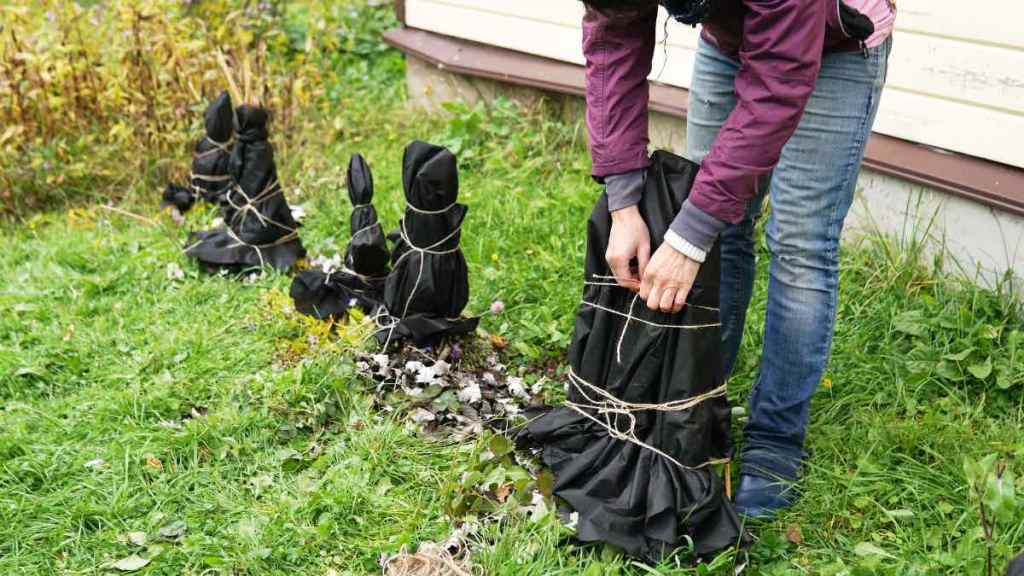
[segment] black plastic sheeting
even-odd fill
[[[319,319],[340,318],[345,316],[351,306],[357,306],[367,313],[375,313],[383,304],[383,292],[385,279],[389,271],[389,250],[375,209],[372,204],[374,191],[372,173],[364,158],[356,153],[350,160],[347,173],[346,184],[353,208],[350,218],[351,239],[346,250],[345,269],[331,272],[313,269],[300,271],[293,280],[290,293],[297,311]]]
[[[384,343],[398,339],[410,339],[418,346],[427,346],[445,336],[472,332],[476,329],[479,318],[460,318],[469,298],[468,268],[460,246],[461,226],[469,208],[458,202],[458,175],[456,157],[447,148],[414,140],[406,147],[403,158],[403,186],[407,206],[399,230],[388,236],[393,242],[391,257],[392,269],[385,284],[384,305],[394,321],[391,326],[378,332],[378,340]]]
[[[265,109],[256,106],[242,105],[236,111],[236,141],[229,162],[229,172],[232,182],[226,193],[222,212],[226,226],[215,230],[194,232],[190,235],[186,250],[187,255],[195,258],[208,270],[225,269],[236,272],[267,266],[287,272],[306,254],[297,233],[298,224],[294,220],[278,179],[272,146],[268,140],[268,127],[269,115]]]
[[[634,438],[672,457],[676,462],[636,443],[610,435],[609,429],[566,405],[554,409],[528,424],[520,433],[520,441],[542,446],[542,459],[556,477],[554,492],[578,512],[577,538],[584,542],[608,542],[643,560],[656,562],[692,538],[695,554],[701,557],[737,544],[743,538],[741,524],[727,496],[717,467],[701,465],[730,457],[730,407],[723,393],[683,410],[647,410],[635,412]],[[697,397],[722,387],[718,318],[719,254],[717,245],[707,256],[683,310],[675,314],[650,311],[631,291],[615,286],[605,256],[611,225],[606,195],[601,195],[589,219],[584,288],[568,358],[574,375],[620,400],[634,404],[658,404]],[[682,158],[660,150],[653,155],[639,209],[650,230],[653,249],[660,245],[671,222],[687,195],[699,167]],[[582,385],[569,385],[568,400],[599,421],[608,423],[619,433],[629,432],[629,418],[621,413],[617,416],[582,406],[595,406],[601,395]],[[707,326],[685,330],[679,326]]]

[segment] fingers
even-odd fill
[[[674,303],[678,289],[675,287],[665,287],[661,292],[658,309],[664,312],[674,312]]]
[[[644,277],[645,271],[650,260],[651,254],[650,239],[645,235],[640,241],[637,250],[637,255],[639,275],[640,279]]]
[[[654,286],[654,279],[655,274],[651,271],[646,271],[641,277],[639,288],[639,298],[646,303],[649,299]]]
[[[630,257],[617,253],[606,254],[606,259],[618,285],[626,289],[635,291],[638,286],[638,282],[630,270],[629,263]]]
[[[689,288],[688,286],[681,286],[676,292],[675,298],[673,304],[672,313],[677,313],[682,310],[688,296]]]

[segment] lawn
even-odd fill
[[[150,560],[143,574],[378,574],[380,555],[447,537],[462,519],[450,518],[445,507],[477,449],[474,442],[439,442],[416,432],[403,413],[374,410],[369,384],[356,374],[354,353],[368,345],[296,317],[286,306],[290,277],[268,273],[251,282],[204,275],[180,254],[188,229],[206,227],[217,215],[201,206],[180,226],[157,207],[160,170],[144,169],[114,182],[97,175],[98,196],[118,188],[119,212],[103,208],[87,194],[36,212],[17,212],[1,225],[0,275],[0,574],[95,574],[111,572],[110,563],[136,554]],[[1021,502],[1012,494],[988,505],[971,492],[965,464],[992,456],[1021,493],[1024,450],[1024,325],[1010,296],[978,288],[943,272],[942,260],[925,259],[920,246],[876,236],[848,242],[843,253],[842,289],[831,365],[815,400],[809,436],[810,463],[799,505],[773,522],[755,525],[747,574],[983,574],[987,547],[1001,567],[1024,543],[1022,514],[993,519],[992,538],[986,538],[980,511]],[[590,181],[582,128],[543,106],[525,109],[504,100],[485,108],[454,104],[444,117],[411,110],[404,99],[402,56],[372,39],[369,50],[348,50],[323,93],[328,106],[310,109],[289,135],[278,135],[280,171],[291,202],[306,206],[302,239],[312,254],[334,254],[346,246],[348,203],[342,184],[349,154],[360,151],[373,167],[382,219],[393,228],[401,211],[401,150],[412,138],[447,144],[460,158],[461,200],[470,207],[462,238],[472,281],[469,312],[485,315],[481,331],[508,339],[501,361],[527,375],[560,356],[568,342],[580,289],[586,217],[600,190]],[[486,574],[733,574],[732,554],[693,567],[682,555],[654,568],[636,564],[609,549],[576,547],[551,515],[525,515],[510,504],[480,525],[472,540],[472,563]],[[759,281],[729,398],[742,407],[758,366],[768,253],[762,242],[758,253]],[[388,8],[348,2],[362,39],[391,24]],[[185,152],[154,160],[154,166],[188,162]],[[499,315],[486,313],[498,299],[506,306]]]

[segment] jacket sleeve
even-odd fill
[[[688,200],[671,228],[695,245],[707,244],[700,238],[687,238],[687,219],[712,217],[721,222],[736,223],[742,219],[748,202],[755,194],[759,177],[768,173],[778,162],[783,147],[796,129],[808,100],[813,91],[821,64],[826,21],[826,2],[819,0],[743,0],[747,11],[743,24],[743,40],[739,55],[741,66],[734,83],[737,103],[704,159]]]
[[[605,176],[628,173],[648,166],[648,90],[647,77],[650,73],[655,41],[657,2],[652,0],[640,7],[612,14],[588,7],[583,18],[583,51],[586,62],[586,114],[592,160],[592,175],[601,182]]]

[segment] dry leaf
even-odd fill
[[[495,491],[495,496],[499,502],[505,502],[508,497],[511,493],[513,489],[513,487],[511,483],[500,485]]]
[[[156,470],[162,470],[163,466],[162,462],[154,456],[150,455],[146,457],[146,466],[147,466]]]
[[[109,565],[112,568],[124,572],[133,572],[141,569],[149,564],[150,560],[137,555],[131,555],[131,556],[121,559]]]
[[[793,544],[798,546],[802,544],[802,532],[800,526],[795,524],[787,527],[785,534],[786,540]]]
[[[489,337],[490,343],[495,350],[504,350],[508,345],[508,341],[505,337],[495,334],[491,334]]]

